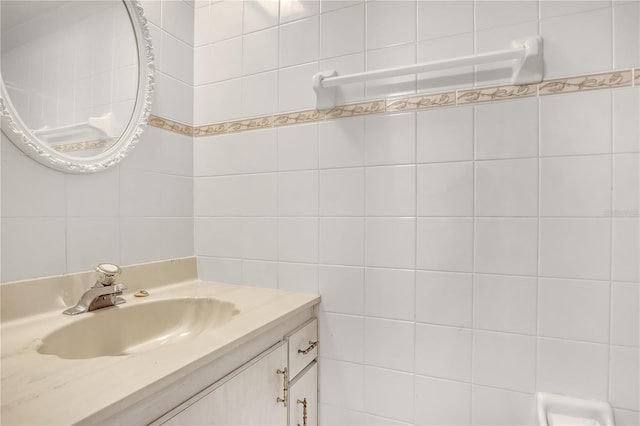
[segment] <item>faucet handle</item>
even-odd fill
[[[97,265],[96,270],[98,273],[98,282],[104,286],[110,286],[115,282],[115,278],[120,275],[121,271],[120,267],[114,264],[104,263]]]

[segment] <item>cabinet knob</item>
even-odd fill
[[[319,341],[317,340],[313,341],[309,341],[309,345],[306,349],[302,350],[303,349],[298,349],[298,353],[305,355],[307,354],[311,351],[318,345]]]

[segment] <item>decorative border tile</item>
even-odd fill
[[[369,114],[382,113],[386,111],[385,100],[373,100],[365,102],[353,104],[337,106],[327,110],[325,110],[325,119],[333,119],[350,117]]]
[[[309,122],[320,121],[324,119],[325,115],[324,111],[314,110],[310,110],[306,111],[296,112],[281,114],[273,116],[273,126],[281,126],[295,124],[305,123]]]
[[[540,96],[552,94],[568,93],[589,90],[625,86],[630,86],[632,81],[632,71],[622,71],[605,73],[551,80],[539,84],[539,92]]]
[[[538,96],[543,96],[608,88],[631,86],[640,87],[640,68],[637,68],[549,80],[536,84],[516,86],[508,85],[475,88],[437,93],[430,93],[397,98],[377,99],[352,104],[340,105],[324,110],[304,110],[259,117],[254,117],[241,120],[216,123],[194,127],[153,115],[149,117],[149,125],[178,133],[195,137],[208,136],[312,122],[388,112],[398,112],[450,106],[499,101]]]
[[[451,92],[428,94],[406,98],[402,98],[387,100],[386,105],[386,111],[403,111],[426,108],[447,106],[456,104],[456,93],[452,90]]]
[[[496,101],[535,96],[537,93],[537,84],[531,84],[529,85],[521,85],[517,86],[509,85],[475,89],[467,90],[457,90],[457,105],[463,104]]]
[[[271,115],[264,117],[253,118],[235,121],[227,123],[226,132],[230,133],[248,130],[252,130],[261,129],[265,128],[272,127],[273,124]]]
[[[214,124],[195,127],[192,135],[196,137],[200,136],[204,136],[217,135],[227,133],[229,125],[229,123],[222,123],[218,124]]]
[[[186,135],[193,136],[194,132],[194,128],[191,126],[167,119],[153,115],[150,115],[148,121],[149,125],[177,133]]]

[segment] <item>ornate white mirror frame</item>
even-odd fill
[[[15,145],[33,159],[45,165],[57,170],[69,173],[92,173],[104,170],[118,163],[128,155],[137,143],[147,123],[150,112],[154,81],[154,60],[151,39],[142,7],[139,0],[122,0],[129,15],[135,37],[137,47],[138,71],[137,92],[132,115],[124,131],[111,146],[99,154],[87,157],[74,157],[53,149],[50,145],[39,138],[33,132],[24,122],[14,107],[8,95],[3,79],[0,77],[0,103],[1,129]]]

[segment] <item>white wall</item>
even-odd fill
[[[2,133],[1,180],[2,234],[1,282],[91,269],[95,264],[105,261],[126,264],[193,255],[193,157],[192,138],[147,127],[140,142],[129,158],[105,172],[89,175],[72,175],[48,169],[24,155]],[[174,75],[171,65],[175,60],[188,65],[193,59],[185,60],[182,51],[193,53],[193,6],[188,3],[171,1],[165,2],[153,1],[143,5],[151,28],[156,58],[156,85],[152,113],[176,120],[190,122],[193,89],[191,79]],[[182,14],[173,13],[174,9],[180,10]]]
[[[621,88],[458,107],[334,120],[194,139],[195,248],[202,278],[319,293],[323,296],[321,320],[321,423],[326,424],[534,424],[534,392],[545,391],[611,401],[619,424],[640,423],[639,360],[638,182],[640,101],[638,88]],[[514,38],[540,33],[544,39],[546,79],[640,66],[640,2],[297,1],[198,2],[195,11],[194,124],[203,124],[315,107],[309,79],[316,71],[334,67],[343,73],[506,48]],[[341,102],[413,92],[427,83],[401,77],[396,81],[353,86],[341,92]],[[434,90],[504,82],[504,72],[494,71],[439,79]]]

